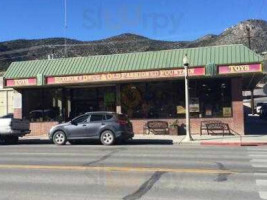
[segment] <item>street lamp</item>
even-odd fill
[[[186,53],[183,59],[183,62],[185,74],[185,98],[186,114],[186,136],[184,140],[185,141],[191,141],[194,139],[191,137],[190,128],[190,115],[189,100],[190,96],[189,98],[189,86],[188,88],[189,83],[188,74],[189,60],[187,56],[187,54]]]

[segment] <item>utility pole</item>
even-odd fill
[[[250,33],[251,29],[249,26],[246,26],[247,36],[248,42],[248,46],[250,50],[251,48],[251,31]]]
[[[251,114],[254,115],[255,113],[254,98],[254,89],[251,89]],[[246,28],[247,34],[248,46],[250,50],[251,48],[251,29],[247,24]]]

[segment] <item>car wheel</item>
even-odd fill
[[[114,144],[115,140],[115,139],[114,135],[112,131],[107,130],[105,131],[101,134],[101,138],[99,139],[101,139],[101,143],[104,145],[110,145]]]
[[[54,144],[60,145],[64,145],[66,144],[67,140],[65,133],[62,131],[56,131],[53,136],[53,140]]]

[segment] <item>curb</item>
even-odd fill
[[[204,145],[219,146],[262,146],[267,145],[267,142],[202,142],[199,144]]]

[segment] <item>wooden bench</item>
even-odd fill
[[[168,122],[164,121],[150,121],[146,122],[146,123],[143,128],[143,134],[150,134],[161,135],[159,134],[164,135],[168,135],[169,133]]]
[[[200,135],[202,135],[204,130],[205,131],[206,131],[208,135],[213,134],[223,134],[223,137],[226,133],[230,135],[231,133],[231,131],[228,124],[226,123],[224,123],[218,120],[211,120],[209,121],[202,121],[200,127]]]

